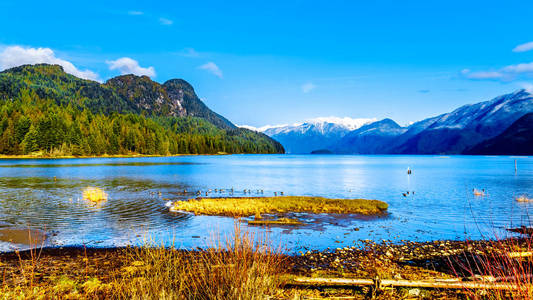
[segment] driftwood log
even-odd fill
[[[387,287],[401,287],[445,289],[484,289],[488,290],[492,289],[501,290],[514,290],[523,289],[526,287],[511,283],[485,282],[465,282],[458,278],[456,279],[435,279],[430,281],[428,280],[402,280],[384,279],[380,280],[379,278],[373,279],[361,279],[339,278],[322,278],[298,277],[293,279],[290,285],[299,286],[335,287],[360,287],[364,286]],[[529,286],[528,289],[533,289],[533,286]]]

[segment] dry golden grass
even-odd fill
[[[299,196],[279,196],[277,197],[251,197],[219,198],[203,198],[191,199],[187,201],[178,201],[171,207],[171,211],[184,211],[204,215],[217,215],[241,217],[267,213],[284,213],[299,212],[318,213],[359,214],[370,215],[383,213],[388,207],[387,203],[377,200],[355,199],[333,199],[321,197]]]
[[[0,299],[263,299],[278,295],[284,279],[280,274],[287,269],[287,257],[267,245],[267,240],[246,232],[241,232],[238,223],[235,228],[235,234],[226,240],[218,239],[207,249],[199,251],[183,251],[147,243],[143,246],[124,249],[116,259],[121,261],[115,268],[107,268],[105,277],[95,277],[101,270],[91,274],[75,275],[67,268],[57,275],[47,276],[40,263],[38,256],[32,256],[30,261],[20,259],[20,269],[10,274],[3,273],[3,283],[0,287]],[[90,264],[89,258],[85,257],[83,261]],[[64,268],[62,263],[53,268]]]

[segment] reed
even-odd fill
[[[449,263],[454,273],[459,277],[467,277],[478,282],[493,283],[502,284],[515,287],[514,289],[507,290],[489,289],[485,290],[475,289],[465,289],[464,292],[469,299],[533,299],[533,238],[531,237],[516,239],[518,238],[497,239],[492,241],[488,241],[484,251],[466,252],[460,256],[449,259]]]

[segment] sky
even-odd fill
[[[24,1],[2,0],[0,4],[0,71],[18,64],[44,62],[62,64],[66,71],[77,76],[103,82],[114,76],[130,73],[149,76],[160,84],[171,78],[183,78],[193,85],[198,95],[210,108],[239,125],[259,126],[292,123],[319,117],[391,118],[402,125],[450,111],[462,105],[484,101],[522,88],[533,89],[533,24],[531,20],[533,1],[335,1],[98,1]]]

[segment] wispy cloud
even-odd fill
[[[223,78],[223,73],[221,69],[213,62],[208,62],[198,67],[200,69],[205,70],[214,75],[220,78]]]
[[[310,82],[306,83],[304,83],[301,87],[302,92],[304,93],[308,93],[315,89],[316,87],[317,86]]]
[[[128,57],[123,57],[116,60],[105,61],[109,66],[109,70],[119,70],[122,75],[127,74],[132,74],[140,76],[145,75],[151,77],[155,77],[156,75],[155,69],[151,66],[147,68],[141,67],[137,61]]]
[[[142,15],[145,13],[141,11],[137,11],[131,10],[133,11],[128,11],[128,14],[133,16],[137,16]]]
[[[9,68],[26,64],[37,64],[41,63],[52,64],[56,64],[62,66],[65,72],[84,79],[99,81],[99,76],[95,72],[88,70],[81,70],[76,67],[70,62],[57,57],[52,49],[48,48],[36,48],[16,46],[9,46],[0,51],[0,71]]]
[[[533,41],[529,42],[526,43],[522,44],[521,44],[517,46],[513,49],[513,52],[524,52],[528,51],[533,50]]]
[[[160,24],[163,25],[169,26],[173,24],[173,21],[169,19],[161,17],[159,19]]]
[[[430,90],[426,89],[422,89],[417,91],[420,93],[425,94],[430,93]]]
[[[186,48],[179,52],[179,55],[186,57],[193,57],[195,58],[200,57],[200,53],[193,48]]]
[[[510,65],[504,67],[497,70],[483,71],[476,71],[474,72],[469,69],[465,69],[461,71],[461,75],[468,79],[481,80],[493,80],[512,81],[519,78],[523,75],[533,75],[533,62],[525,63]]]
[[[513,65],[507,66],[502,69],[503,72],[510,73],[518,74],[523,73],[529,73],[533,72],[533,62],[529,62],[531,63],[524,63]]]

